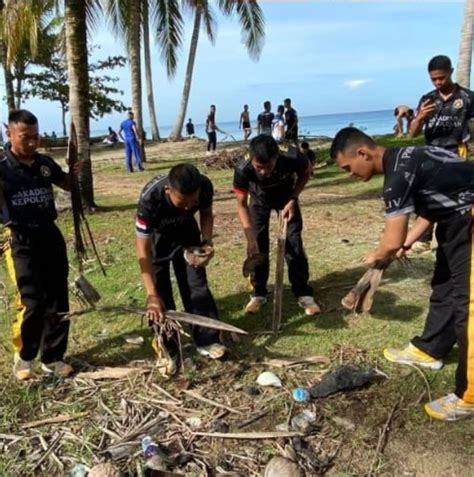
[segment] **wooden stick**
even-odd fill
[[[273,334],[277,334],[279,332],[282,315],[283,295],[284,266],[286,237],[287,233],[287,220],[282,217],[281,213],[279,213],[279,230],[277,242],[276,265],[274,291],[272,326],[272,330]]]
[[[238,429],[241,429],[253,423],[267,415],[269,413],[269,409],[263,409],[265,410],[261,411],[248,419],[244,421],[237,426]]]
[[[58,445],[62,439],[63,433],[60,433],[53,441],[49,447],[43,455],[38,461],[33,469],[33,471],[37,469],[44,461],[54,450]]]
[[[267,432],[261,432],[239,433],[201,432],[194,432],[194,434],[200,436],[221,438],[234,439],[247,439],[251,440],[256,439],[273,439],[293,437],[303,437],[304,434],[297,432],[288,432],[271,431]]]
[[[182,392],[194,399],[202,402],[212,406],[227,410],[228,412],[241,415],[243,414],[242,412],[229,406],[220,403],[209,399],[202,396],[196,392],[191,390],[182,390]]]
[[[27,429],[40,426],[42,425],[49,424],[61,423],[77,419],[88,415],[89,411],[68,415],[60,415],[50,418],[46,418],[41,420],[33,421],[19,426],[24,429]]]

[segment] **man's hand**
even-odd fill
[[[165,319],[166,306],[164,304],[161,298],[157,295],[148,295],[147,299],[146,308],[146,315],[147,319],[154,322],[158,322]]]
[[[75,175],[80,175],[82,171],[83,167],[83,161],[76,161],[76,162],[73,167],[73,171]]]
[[[254,241],[248,241],[247,248],[247,254],[249,257],[255,255],[259,253],[259,248],[257,242],[253,240]]]
[[[189,247],[184,250],[184,258],[188,264],[195,268],[202,267],[206,267],[214,255],[214,249],[212,245],[204,245],[199,247]]]
[[[295,212],[296,200],[294,199],[290,199],[290,200],[285,206],[282,211],[282,214],[283,218],[288,220],[289,222],[294,216]]]
[[[380,257],[380,255],[377,249],[375,249],[367,254],[361,259],[362,263],[370,268],[375,266],[379,261],[385,258],[386,257]]]
[[[423,120],[425,119],[433,113],[435,112],[436,108],[436,106],[432,99],[428,99],[422,103],[417,115],[418,118]]]

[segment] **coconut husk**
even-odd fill
[[[94,466],[88,473],[88,477],[122,477],[123,475],[121,471],[113,464],[110,462],[105,462],[107,463],[102,463]]]
[[[305,473],[301,467],[297,463],[290,460],[284,457],[276,456],[271,459],[268,463],[265,469],[264,473],[264,477],[305,477]]]

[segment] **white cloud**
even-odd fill
[[[344,85],[351,89],[357,89],[362,87],[372,82],[372,79],[355,79],[353,80],[349,80],[344,82]]]

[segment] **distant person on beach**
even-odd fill
[[[296,110],[292,107],[290,97],[284,100],[285,115],[286,129],[285,137],[288,142],[298,145],[298,116]]]
[[[52,131],[51,135],[51,139],[54,140],[58,139],[57,138],[56,132],[54,131]]]
[[[453,82],[452,77],[453,70],[451,60],[446,56],[440,55],[432,58],[428,64],[428,72],[435,89],[421,97],[418,105],[415,118],[411,124],[409,133],[412,138],[424,133],[426,145],[436,146],[448,149],[466,160],[468,149],[467,143],[470,139],[469,120],[474,117],[474,99],[473,92]],[[415,252],[424,252],[430,250],[433,236],[432,228],[411,248]]]
[[[118,134],[125,144],[125,155],[126,167],[129,173],[134,172],[132,162],[132,154],[135,158],[135,165],[140,171],[144,171],[141,159],[141,154],[139,141],[141,141],[141,137],[138,132],[136,123],[134,120],[134,112],[129,111],[127,119],[121,123],[120,129]]]
[[[109,126],[108,129],[108,135],[104,138],[103,143],[109,145],[114,145],[118,143],[118,136],[116,132]]]
[[[404,133],[404,127],[403,122],[406,121],[406,133],[408,134],[410,127],[411,123],[414,118],[414,113],[413,109],[409,108],[409,106],[401,105],[396,107],[394,111],[394,115],[396,119],[396,123],[394,127],[394,131],[397,137],[403,137]]]
[[[239,125],[239,129],[243,129],[244,133],[244,141],[247,141],[250,136],[252,132],[250,120],[250,116],[249,112],[248,105],[244,105],[243,110],[241,113],[240,118]]]
[[[216,106],[211,104],[209,113],[206,120],[206,132],[208,136],[208,140],[207,149],[206,155],[209,155],[216,150],[216,146],[217,140],[216,131],[220,131],[216,123],[215,114],[216,116]]]
[[[186,129],[187,137],[189,138],[193,138],[195,135],[195,130],[194,125],[191,118],[189,118],[188,122],[186,125]]]
[[[277,109],[277,113],[276,113],[272,122],[272,136],[278,144],[281,144],[285,138],[285,125],[284,106],[280,104]]]
[[[177,310],[173,292],[173,287],[170,274],[173,267],[184,311],[218,320],[218,312],[216,304],[208,285],[206,267],[214,253],[212,240],[214,219],[212,206],[214,190],[213,184],[191,164],[180,164],[173,167],[167,176],[156,176],[143,188],[139,201],[136,219],[136,245],[138,260],[147,299],[146,306],[146,315],[150,323],[166,324],[166,310]],[[158,355],[157,367],[161,375],[170,376],[176,373],[180,347],[178,332],[171,329],[162,335],[153,339],[152,345]],[[197,351],[201,355],[214,359],[221,358],[227,351],[225,346],[220,343],[219,331],[194,325],[192,332]],[[185,251],[195,247],[209,258],[200,264],[190,264],[188,256]],[[195,217],[199,215],[199,226]]]
[[[316,157],[315,153],[310,147],[308,142],[304,141],[305,142],[302,142],[300,146],[301,150],[301,153],[307,158],[310,163],[312,167],[313,170],[316,164]]]
[[[311,175],[311,168],[307,159],[300,154],[290,157],[281,153],[275,140],[270,136],[261,134],[252,139],[249,146],[249,160],[242,159],[236,166],[234,172],[233,190],[237,200],[238,215],[247,241],[247,258],[258,260],[250,276],[253,292],[245,308],[246,313],[257,313],[267,301],[267,283],[269,276],[269,229],[270,217],[273,210],[277,211],[288,221],[285,256],[288,267],[288,274],[292,289],[300,307],[305,310],[306,315],[315,315],[321,311],[313,296],[313,290],[309,283],[309,267],[302,240],[303,221],[299,204],[299,197]]]
[[[271,112],[271,101],[265,101],[263,105],[265,110],[259,114],[257,118],[257,130],[258,134],[263,134],[271,136],[272,132],[272,124],[274,117],[274,113]]]

